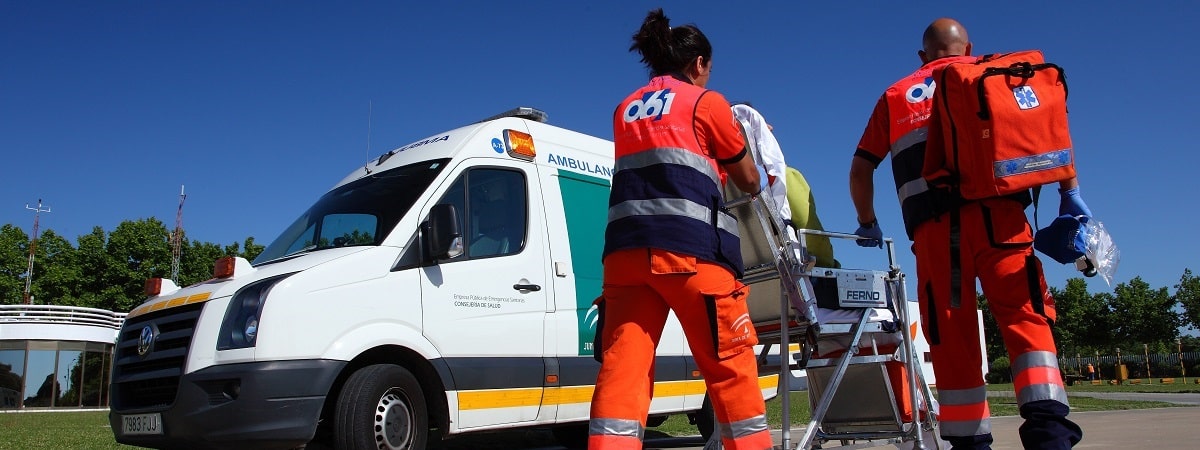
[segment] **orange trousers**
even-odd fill
[[[918,226],[914,238],[918,280],[918,291],[925,334],[929,342],[939,398],[941,431],[946,438],[990,435],[990,413],[987,405],[975,283],[977,278],[999,327],[1011,362],[1018,405],[1023,408],[1029,403],[1045,401],[1062,403],[1064,412],[1067,401],[1058,367],[1051,327],[1056,317],[1054,301],[1047,288],[1039,260],[1033,254],[1031,229],[1024,213],[1024,204],[1011,199],[998,198],[969,203]],[[952,298],[954,276],[958,277],[958,298]],[[951,243],[957,233],[957,244]]]
[[[641,440],[654,388],[654,355],[670,310],[675,312],[706,384],[724,446],[728,450],[769,450],[773,445],[766,422],[764,401],[757,380],[758,368],[752,347],[757,344],[757,337],[749,316],[745,300],[749,289],[736,280],[725,266],[686,255],[654,249],[625,249],[609,254],[604,261],[603,311],[600,348],[602,363],[592,400],[589,445],[591,450],[642,449]]]

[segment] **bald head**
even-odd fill
[[[948,18],[939,18],[932,22],[926,29],[923,35],[923,50],[919,53],[924,63],[941,58],[955,56],[970,55],[971,46],[965,27],[955,20]]]

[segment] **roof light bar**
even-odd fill
[[[477,123],[485,122],[507,117],[515,117],[545,123],[548,121],[548,115],[543,111],[529,107],[519,107],[481,120]]]

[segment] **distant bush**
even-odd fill
[[[1006,356],[1002,356],[992,361],[989,366],[989,371],[985,377],[986,381],[991,384],[1010,383],[1011,381],[1011,364],[1009,358]]]

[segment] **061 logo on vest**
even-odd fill
[[[675,94],[670,92],[670,88],[646,93],[641,100],[636,100],[629,103],[626,107],[623,113],[623,118],[625,122],[632,122],[636,120],[648,118],[661,119],[663,115],[669,114]]]
[[[932,97],[936,87],[936,83],[932,77],[927,77],[923,83],[918,83],[911,86],[906,90],[905,95],[906,100],[911,103],[919,103],[929,99]]]

